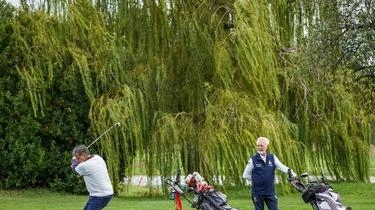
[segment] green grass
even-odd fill
[[[54,192],[44,189],[36,190],[0,191],[0,210],[74,210],[83,209],[88,196],[79,196]],[[149,189],[132,187],[126,194],[132,196],[139,196],[137,197],[115,197],[104,210],[174,210],[174,202],[165,198],[155,198],[139,197],[150,194]],[[331,183],[334,188],[341,196],[342,200],[345,205],[350,206],[355,210],[370,210],[375,209],[375,184],[365,183]],[[253,210],[253,206],[250,200],[249,193],[249,189],[239,189],[226,192],[229,199],[229,204],[241,210]],[[311,210],[311,207],[303,202],[299,193],[293,193],[289,195],[279,195],[279,210]],[[372,147],[370,154],[370,176],[375,176],[375,147]],[[185,199],[183,202],[184,209],[192,209]],[[150,193],[157,196],[157,193]]]
[[[0,191],[0,210],[73,210],[82,209],[86,202],[88,196],[78,196],[53,192],[43,189],[38,190],[3,191]],[[355,210],[368,210],[375,209],[375,184],[365,183],[333,183],[332,185],[337,192],[341,195],[343,203],[351,207]],[[105,210],[174,210],[174,206],[173,201],[163,198],[136,198],[114,197]],[[249,189],[241,189],[236,191],[231,191],[226,193],[229,199],[229,204],[232,206],[242,210],[252,210],[253,208],[249,196]],[[280,210],[286,210],[290,209],[297,210],[311,210],[311,207],[303,202],[299,193],[293,193],[289,195],[279,195]],[[184,209],[192,209],[187,201],[184,199]]]
[[[0,191],[0,210],[74,210],[83,209],[88,196],[79,196],[54,192],[44,189],[36,190]],[[150,194],[157,195],[158,193],[150,193],[149,189],[132,187],[125,194],[133,197],[115,197],[104,210],[174,210],[174,202],[165,198],[148,198],[144,196]],[[375,209],[375,184],[365,183],[331,183],[334,188],[341,196],[342,200],[345,205],[350,206],[355,210],[370,210]],[[249,189],[237,189],[226,192],[229,199],[229,204],[241,210],[253,210],[253,206],[250,200],[249,193]],[[279,210],[311,210],[311,207],[303,202],[299,193],[293,193],[289,195],[279,195]],[[375,176],[375,147],[372,147],[370,154],[370,176]],[[185,199],[183,202],[184,209],[192,209]]]

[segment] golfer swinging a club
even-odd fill
[[[86,204],[83,210],[100,210],[107,206],[113,195],[113,190],[110,178],[108,173],[106,164],[104,160],[98,155],[91,155],[88,149],[85,145],[78,145],[73,150],[73,157],[71,166],[74,172],[83,177],[85,182],[86,187],[89,193],[89,199]]]

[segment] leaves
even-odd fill
[[[14,61],[11,67],[21,79],[22,84],[16,84],[21,94],[29,96],[35,120],[43,123],[43,133],[47,139],[56,138],[62,149],[83,142],[89,143],[115,123],[120,122],[122,126],[106,134],[91,150],[103,154],[108,164],[110,173],[116,189],[124,175],[131,176],[135,173],[134,162],[137,158],[146,164],[145,170],[149,178],[159,174],[163,177],[173,175],[176,168],[182,168],[186,174],[196,170],[213,183],[242,184],[242,172],[248,159],[255,151],[255,139],[260,136],[268,136],[271,141],[270,149],[286,164],[298,172],[310,170],[316,173],[324,172],[345,180],[368,180],[366,149],[369,141],[368,117],[361,109],[372,110],[370,105],[365,108],[355,101],[357,87],[352,89],[346,77],[339,73],[341,66],[325,65],[341,54],[334,38],[327,59],[321,47],[325,45],[317,28],[335,23],[337,16],[329,16],[333,11],[323,9],[326,4],[308,0],[294,1],[219,1],[202,0],[198,3],[191,1],[113,1],[92,3],[86,0],[75,3],[47,1],[49,7],[33,10],[21,10],[12,27],[11,43],[15,53],[6,52]],[[228,23],[235,25],[228,28]]]

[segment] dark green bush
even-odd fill
[[[69,174],[68,172],[66,175],[67,178],[66,179],[56,178],[51,182],[50,183],[50,189],[54,191],[61,192],[67,192],[75,194],[86,194],[88,193],[86,188],[82,177],[80,177],[72,172],[71,170]]]
[[[22,19],[22,16],[15,16],[14,8],[0,0],[0,98],[0,189],[7,189],[33,187],[49,187],[57,191],[71,192],[80,194],[86,192],[82,179],[75,176],[70,169],[71,151],[76,144],[82,143],[88,126],[87,119],[87,104],[81,87],[70,80],[59,79],[49,87],[49,97],[45,101],[44,114],[36,116],[31,105],[27,84],[21,79],[17,68],[23,59],[22,55],[15,46],[13,34],[17,19]],[[60,75],[55,75],[59,78],[65,78],[63,69]],[[69,58],[64,60],[69,63]]]

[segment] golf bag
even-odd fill
[[[191,192],[195,195],[193,200],[191,203],[191,207],[201,210],[237,210],[231,207],[227,202],[227,198],[226,195],[210,186],[198,172],[193,172],[192,174],[188,174],[185,181],[188,186],[187,192]]]
[[[223,193],[216,190],[206,182],[205,182],[203,177],[197,172],[188,175],[185,180],[186,184],[188,185],[187,192],[194,193],[194,199],[192,200],[187,197],[185,192],[180,186],[180,170],[177,170],[176,179],[174,180],[168,178],[164,180],[165,184],[170,185],[171,189],[169,197],[170,199],[175,201],[175,210],[182,210],[182,204],[181,197],[185,198],[190,204],[191,202],[191,207],[201,210],[237,210],[237,209],[230,207],[227,202],[227,197]]]
[[[228,204],[226,195],[219,191],[212,189],[208,191],[204,192],[200,192],[195,188],[190,187],[187,192],[192,192],[195,194],[195,198],[193,200],[191,207],[194,208],[201,210],[235,210],[237,209],[233,208]]]
[[[314,210],[352,210],[352,207],[347,207],[342,204],[341,199],[338,193],[337,194],[324,178],[317,180],[311,180],[306,184],[300,181],[299,177],[292,177],[290,169],[288,172],[288,180],[298,191],[302,193],[302,198],[305,203],[310,203]],[[300,176],[303,178],[308,177],[308,173],[304,173]]]

